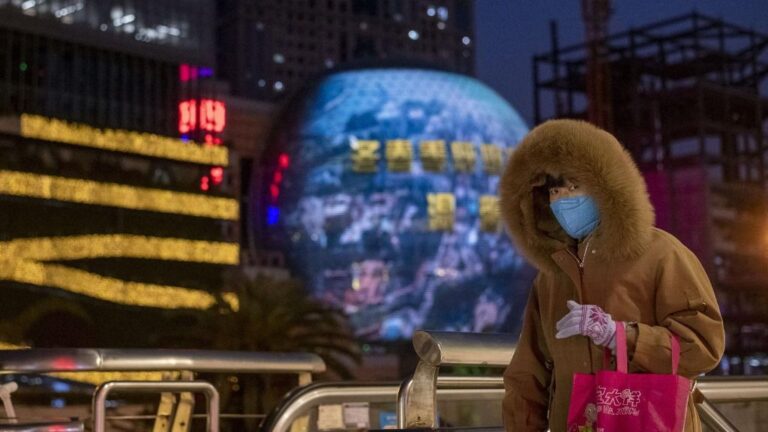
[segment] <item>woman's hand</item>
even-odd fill
[[[609,314],[603,311],[599,306],[593,305],[582,305],[574,301],[568,301],[567,305],[570,310],[556,325],[557,332],[556,338],[561,339],[577,335],[582,335],[590,338],[594,344],[601,346],[607,347],[614,351],[616,344],[615,340],[616,328],[616,323]]]

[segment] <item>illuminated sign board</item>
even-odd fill
[[[179,119],[178,130],[182,137],[188,137],[196,132],[201,133],[205,144],[212,145],[221,145],[222,143],[220,136],[226,125],[226,109],[225,105],[222,101],[211,99],[203,99],[199,100],[192,99],[181,101],[178,106],[179,112]]]

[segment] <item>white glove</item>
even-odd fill
[[[616,340],[616,323],[609,314],[603,311],[599,306],[593,305],[582,305],[574,301],[568,300],[567,305],[570,310],[556,325],[557,332],[556,338],[561,339],[577,335],[582,335],[590,338],[594,344],[610,348],[613,351],[615,351]]]

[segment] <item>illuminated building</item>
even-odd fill
[[[48,0],[0,0],[0,85],[0,112],[36,114],[104,128],[147,132],[178,137],[179,115],[178,103],[187,100],[215,99],[213,76],[212,28],[199,22],[205,10],[212,8],[210,0],[155,1],[144,2],[77,0],[70,1]],[[179,29],[180,35],[143,41],[138,33],[156,26]]]
[[[213,76],[210,45],[212,31],[194,27],[210,1],[196,0],[158,2],[34,1],[0,1],[0,253],[0,341],[37,346],[191,346],[179,338],[180,330],[196,325],[204,312],[239,308],[235,294],[222,291],[224,273],[240,263],[239,227],[241,211],[231,167],[240,163],[227,146],[230,121],[228,103]],[[107,19],[107,29],[97,24]]]
[[[222,0],[217,2],[217,43],[219,47],[216,61],[220,76],[231,83],[233,94],[263,100],[279,100],[290,94],[307,80],[330,68],[356,61],[401,60],[420,61],[425,64],[464,74],[472,75],[474,71],[474,35],[472,2],[468,0],[314,0],[301,1],[265,0]]]
[[[239,202],[221,186],[201,192],[198,180],[209,173],[213,163],[226,168],[230,159],[226,147],[208,146],[155,135],[117,130],[105,130],[22,113],[19,117],[5,117],[0,128],[0,162],[0,281],[5,315],[12,318],[32,313],[49,299],[62,307],[29,322],[16,342],[73,345],[105,345],[126,343],[126,339],[97,330],[126,324],[124,320],[143,320],[163,310],[202,311],[226,304],[238,309],[236,298],[226,293],[218,300],[224,270],[239,263],[240,249],[236,229],[240,216]],[[72,308],[100,323],[87,337],[72,327],[87,326]],[[59,334],[47,335],[59,326],[72,334]],[[152,344],[151,339],[132,342]],[[33,331],[41,326],[47,331]]]
[[[207,63],[203,56],[212,54],[212,33],[203,30],[209,26],[208,19],[214,8],[210,0],[163,0],[141,1],[119,0],[0,0],[0,13],[7,18],[17,20],[24,29],[36,24],[41,27],[64,24],[68,32],[74,32],[91,30],[99,32],[99,39],[109,38],[124,43],[130,40],[155,47],[169,47],[168,52],[194,63]]]

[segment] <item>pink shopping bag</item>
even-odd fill
[[[572,391],[568,417],[568,432],[683,432],[690,386],[690,380],[677,375],[680,352],[679,341],[675,335],[671,335],[672,361],[672,374],[628,374],[627,369],[627,353],[624,323],[618,322],[616,335],[617,371],[602,370],[595,374],[574,374]]]

